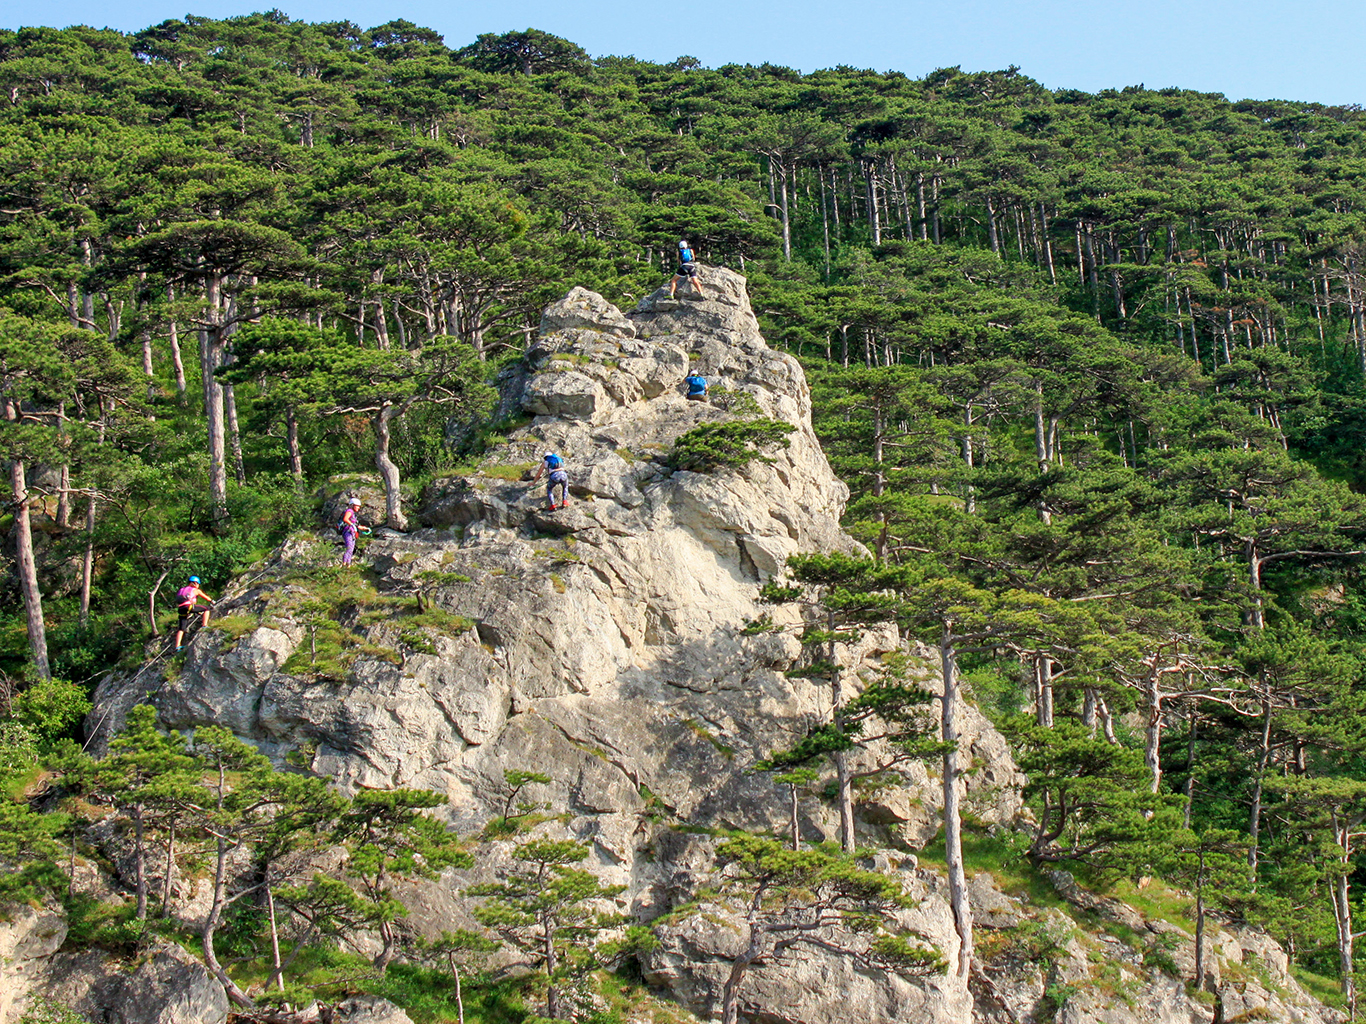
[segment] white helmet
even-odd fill
[[[549,458],[553,457],[553,453],[548,451],[544,453],[543,458],[549,459]]]
[[[687,248],[688,244],[686,240],[680,240],[678,244],[679,248]]]
[[[360,506],[363,504],[362,499],[356,497],[349,500],[349,505],[354,506]]]

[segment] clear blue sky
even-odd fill
[[[709,65],[770,62],[809,71],[843,64],[919,76],[939,67],[959,65],[966,70],[994,70],[1014,64],[1045,85],[1088,90],[1144,84],[1151,88],[1178,86],[1243,98],[1281,98],[1337,104],[1366,104],[1366,63],[1358,53],[1366,37],[1366,4],[1358,0],[1036,0],[755,0],[677,3],[612,0],[506,0],[496,4],[461,0],[277,0],[290,17],[314,21],[349,19],[365,29],[400,17],[442,32],[448,45],[458,48],[482,33],[535,27],[568,38],[596,56],[615,54],[666,62],[686,53]],[[115,4],[85,0],[53,0],[39,5],[0,1],[0,26],[85,24],[131,31],[188,13],[220,18],[270,7],[274,0],[123,0]]]

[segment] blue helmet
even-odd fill
[[[188,582],[192,584],[200,584],[200,579],[197,575],[192,575],[188,577]]]

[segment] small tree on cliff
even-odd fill
[[[162,914],[169,914],[168,903],[174,863],[176,838],[187,817],[193,814],[204,790],[199,781],[204,765],[188,751],[181,733],[170,731],[163,733],[156,728],[156,709],[144,703],[129,711],[126,729],[109,743],[110,754],[96,766],[95,783],[99,792],[125,814],[132,827],[136,899],[135,918],[142,921],[147,915],[147,852],[150,838],[160,834],[166,845],[162,894]]]
[[[620,894],[626,887],[603,885],[593,873],[578,866],[590,852],[586,845],[567,840],[534,839],[517,846],[512,854],[516,862],[503,882],[473,886],[466,890],[467,895],[484,897],[486,902],[473,912],[480,923],[494,930],[507,944],[527,954],[533,966],[545,975],[547,1017],[562,1020],[567,1011],[565,987],[576,985],[622,949],[618,947],[603,948],[597,941],[601,931],[624,924],[626,917],[603,909],[604,902]]]
[[[900,652],[890,654],[881,669],[851,700],[840,701],[841,689],[837,680],[832,680],[834,699],[830,720],[812,730],[796,744],[757,763],[756,769],[781,773],[776,779],[793,785],[793,846],[796,850],[796,785],[803,783],[802,768],[828,755],[835,761],[840,808],[852,807],[852,788],[861,781],[883,776],[909,761],[939,756],[944,749],[931,735],[933,724],[929,708],[935,696],[909,679],[908,659]],[[856,772],[850,768],[844,755],[856,749],[868,750],[876,748],[880,754]],[[838,675],[840,667],[831,661],[816,664],[821,675]],[[853,849],[852,827],[842,835],[842,844],[848,853]],[[822,631],[808,631],[807,639],[821,645],[826,640]]]
[[[901,627],[913,630],[938,647],[942,685],[936,697],[940,705],[940,734],[945,850],[951,906],[960,943],[955,971],[960,979],[968,978],[973,954],[972,917],[962,850],[961,782],[964,771],[958,756],[959,655],[965,650],[1039,650],[1064,641],[1074,651],[1094,644],[1094,628],[1086,609],[1019,590],[988,591],[929,556],[913,565],[894,565],[840,555],[809,555],[789,559],[794,579],[821,588],[823,603],[846,622],[895,620]],[[938,545],[937,550],[956,551],[948,542]]]
[[[857,867],[849,855],[820,849],[790,850],[774,839],[735,833],[716,850],[723,877],[712,898],[739,913],[742,943],[723,988],[722,1024],[738,1024],[742,982],[750,968],[775,963],[817,949],[853,958],[860,967],[918,976],[939,973],[946,966],[938,953],[898,926],[895,913],[913,904],[893,878]]]
[[[720,469],[738,469],[753,461],[772,462],[766,451],[779,447],[790,447],[788,436],[796,427],[784,422],[762,418],[754,420],[731,420],[702,424],[686,432],[678,438],[667,459],[668,464],[672,469],[699,472],[711,472]]]
[[[407,907],[392,893],[392,884],[399,880],[437,877],[445,867],[468,867],[473,861],[460,847],[459,837],[441,822],[423,812],[447,803],[445,796],[422,790],[399,789],[388,791],[363,790],[356,795],[349,810],[343,815],[332,838],[346,845],[349,853],[347,873],[357,881],[359,890],[373,910],[373,919],[379,929],[383,947],[375,958],[375,965],[382,973],[397,954],[398,940],[394,920],[407,915]]]
[[[266,757],[222,727],[205,725],[196,731],[194,750],[204,768],[201,827],[211,842],[210,862],[213,875],[211,903],[200,932],[205,965],[224,986],[231,1001],[241,1007],[253,1007],[253,1001],[232,979],[217,958],[214,941],[226,910],[239,900],[260,893],[264,882],[240,878],[230,867],[233,851],[260,846],[279,858],[295,846],[311,841],[337,815],[338,802],[325,780],[276,771]]]

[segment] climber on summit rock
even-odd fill
[[[197,575],[190,575],[185,586],[181,587],[177,594],[178,626],[175,636],[175,647],[177,651],[183,649],[185,634],[190,618],[197,613],[202,613],[200,627],[206,627],[209,620],[209,609],[214,603],[210,596],[199,587],[200,579]],[[196,603],[201,599],[208,604],[202,606]]]
[[[696,291],[699,298],[703,297],[703,291],[698,274],[698,268],[695,257],[686,240],[681,240],[678,244],[678,255],[679,267],[670,283],[670,298],[675,297],[676,288],[681,281],[689,281],[692,288]]]
[[[567,493],[567,472],[563,469],[564,461],[560,456],[552,452],[546,452],[532,480],[534,482],[540,479],[542,475],[548,472],[547,497],[549,511],[553,511],[568,506]],[[555,493],[557,486],[560,490],[560,502],[556,504]]]

